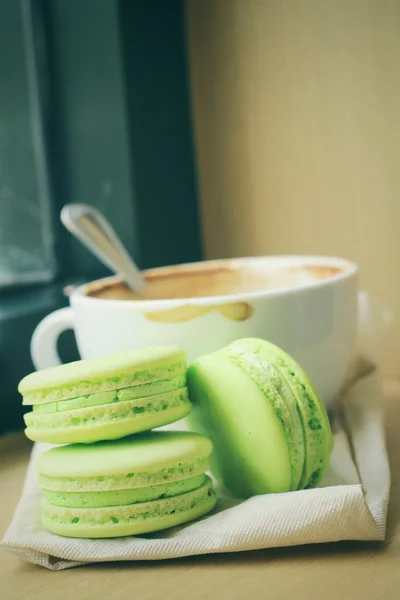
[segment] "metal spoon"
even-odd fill
[[[61,211],[61,220],[64,226],[103,262],[108,267],[123,278],[127,285],[139,296],[145,297],[147,284],[143,276],[107,219],[97,209],[85,204],[66,204]]]

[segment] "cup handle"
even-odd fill
[[[39,323],[34,332],[31,341],[31,355],[34,366],[38,370],[63,364],[57,350],[57,341],[61,333],[68,329],[73,329],[74,325],[74,318],[72,308],[68,307],[53,312],[47,316]]]

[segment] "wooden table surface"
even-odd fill
[[[331,599],[345,600],[400,599],[400,430],[400,382],[385,382],[385,394],[387,413],[388,448],[391,461],[392,487],[388,521],[388,534],[386,544],[353,543],[349,542],[227,555],[209,556],[160,562],[101,564],[54,572],[24,562],[15,556],[0,550],[0,600],[96,600],[104,598],[146,600],[174,600],[178,598],[194,600],[211,599],[227,600],[268,598],[274,600],[291,598],[294,593],[296,600]],[[0,536],[5,532],[20,494],[31,446],[20,432],[0,438],[0,489],[1,493]]]

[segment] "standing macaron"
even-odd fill
[[[151,348],[139,351],[129,351],[93,359],[79,361],[32,373],[21,381],[18,388],[23,397],[23,405],[32,405],[33,410],[25,414],[26,434],[31,440],[59,444],[81,442],[85,443],[118,438],[168,424],[185,417],[191,409],[186,382],[186,364],[185,353],[176,346]]]
[[[198,518],[212,510],[216,503],[216,496],[209,477],[204,474],[208,470],[212,446],[210,440],[194,433],[164,431],[130,436],[119,440],[99,442],[91,445],[75,444],[54,448],[42,454],[36,462],[36,466],[43,495],[42,504],[42,525],[50,531],[63,536],[82,538],[99,538],[136,535],[173,527]]]
[[[200,358],[189,367],[187,376],[190,396],[194,406],[190,419],[195,429],[210,435],[215,447],[212,469],[219,482],[237,497],[245,498],[257,494],[292,491],[316,486],[325,474],[333,446],[333,439],[325,407],[307,375],[297,362],[280,348],[263,340],[251,338],[236,341],[220,351]]]

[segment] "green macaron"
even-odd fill
[[[91,445],[75,444],[52,448],[41,455],[35,463],[42,492],[42,524],[48,530],[61,536],[84,538],[98,538],[136,535],[173,527],[198,518],[209,512],[215,505],[217,499],[210,479],[205,474],[209,467],[212,444],[210,440],[196,433],[163,431],[131,436],[119,440],[99,442]]]
[[[246,498],[256,494],[284,492],[315,487],[321,480],[327,469],[333,445],[333,438],[325,407],[306,373],[294,359],[277,346],[260,339],[241,339],[219,351],[200,358],[189,367],[187,377],[190,396],[193,403],[193,410],[189,418],[194,428],[211,436],[215,447],[212,464],[213,473],[222,485],[238,498]]]
[[[176,346],[151,348],[139,351],[129,351],[93,359],[78,361],[30,374],[21,381],[18,388],[23,397],[23,405],[32,405],[33,410],[24,415],[27,437],[32,440],[57,444],[72,443],[88,443],[101,440],[114,439],[168,424],[185,417],[191,409],[186,382],[186,364],[185,353]]]

